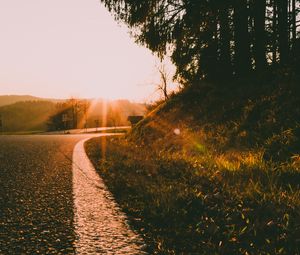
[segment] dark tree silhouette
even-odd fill
[[[264,71],[267,65],[266,54],[266,30],[265,25],[266,21],[266,0],[254,0],[254,30],[255,34],[254,39],[254,51],[255,69],[260,72]]]
[[[293,58],[292,53],[299,36],[300,0],[294,0],[199,0],[195,1],[187,0],[143,0],[139,1],[127,0],[101,0],[114,15],[117,20],[124,22],[131,28],[132,33],[138,43],[144,45],[161,57],[171,52],[171,58],[177,69],[176,75],[184,84],[189,85],[197,84],[200,79],[225,81],[233,78],[246,79],[259,73],[264,73],[273,70],[275,66],[278,68],[290,66]]]

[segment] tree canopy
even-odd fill
[[[295,62],[299,61],[299,23],[300,0],[294,0],[157,0],[101,0],[118,21],[125,22],[131,29],[132,34],[138,43],[146,46],[160,57],[169,54],[177,69],[176,75],[183,83],[192,84],[200,79],[219,80],[229,80],[233,78],[244,78],[259,73],[263,73],[275,67],[288,67],[292,68],[296,66]]]

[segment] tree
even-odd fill
[[[226,79],[230,79],[232,76],[233,70],[231,56],[231,49],[230,45],[231,41],[231,37],[229,13],[229,5],[227,1],[223,1],[221,5],[219,11],[220,36],[220,68],[221,72],[220,75]]]
[[[240,78],[241,77],[248,76],[250,72],[251,68],[250,49],[250,40],[248,26],[248,22],[249,12],[248,7],[247,0],[236,0],[234,4],[234,15],[233,19],[234,19],[235,43],[235,71],[236,75]]]
[[[70,98],[70,99],[64,102],[58,103],[56,105],[55,110],[49,118],[48,120],[47,127],[48,125],[48,130],[53,131],[55,130],[74,129],[78,128],[78,123],[82,122],[82,121],[86,116],[86,112],[89,106],[89,103],[85,100],[81,100],[73,98]]]
[[[80,103],[80,108],[82,112],[82,116],[83,114],[82,118],[83,124],[84,122],[83,126],[86,130],[87,126],[88,120],[88,109],[89,109],[91,104],[90,103],[88,100],[82,100]]]
[[[121,109],[111,108],[108,113],[109,119],[108,125],[111,126],[115,127],[115,128],[121,124],[121,117],[120,110]]]
[[[265,27],[266,11],[266,0],[254,0],[254,34],[255,32],[254,41],[254,51],[255,69],[260,72],[264,71],[267,65],[266,56],[266,31]]]
[[[54,112],[52,113],[48,119],[47,123],[48,131],[54,131],[63,130],[67,129],[72,128],[72,123],[70,122],[72,114],[72,112],[71,108],[66,101],[61,103],[58,103],[56,104]]]
[[[289,39],[288,18],[288,0],[277,0],[278,16],[278,33],[280,61],[281,66],[282,65],[286,65],[288,63],[289,53]]]
[[[297,21],[296,17],[297,15],[296,0],[292,0],[291,6],[292,5],[291,17],[292,21],[291,19],[292,29],[291,27],[292,33],[292,42],[294,46],[296,39],[297,41]]]
[[[278,12],[277,7],[276,0],[271,0],[271,7],[273,11],[272,14],[272,28],[270,32],[272,34],[270,43],[271,47],[272,55],[272,63],[274,66],[277,62],[277,51],[278,47],[277,42],[278,36],[277,32],[278,26],[277,18],[278,20]]]
[[[176,77],[185,85],[197,86],[199,80],[204,79],[214,81],[225,81],[233,78],[244,79],[258,72],[267,72],[271,62],[266,58],[272,55],[273,64],[280,63],[282,67],[290,64],[290,50],[300,36],[297,25],[299,21],[299,10],[300,4],[299,0],[199,0],[195,1],[187,0],[143,0],[139,1],[125,0],[101,0],[114,15],[117,20],[125,22],[131,29],[133,35],[137,42],[145,46],[162,58],[168,53],[176,67]]]
[[[169,96],[168,95],[168,85],[169,75],[164,64],[162,62],[157,68],[160,75],[160,82],[157,87],[158,87],[158,90],[162,92],[165,101],[168,100]]]

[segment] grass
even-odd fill
[[[46,132],[44,131],[24,131],[10,132],[2,131],[4,132],[0,132],[0,136],[3,135],[27,135],[40,134]]]
[[[93,132],[86,132],[89,133],[108,133],[106,132],[113,133],[126,133],[131,129],[129,128],[113,128],[115,129],[101,130],[100,130],[96,132],[95,131]]]
[[[89,156],[123,210],[130,218],[131,223],[141,234],[147,242],[150,254],[300,254],[300,217],[299,213],[300,197],[299,187],[300,173],[296,165],[279,165],[263,162],[261,155],[248,152],[244,154],[216,154],[206,151],[192,157],[184,153],[163,151],[157,148],[137,144],[125,138],[108,138],[105,158],[103,155],[101,138],[96,138],[87,142],[86,147]]]
[[[96,138],[86,143],[86,149],[93,163],[125,213],[129,216],[132,226],[138,230],[147,242],[150,254],[227,254],[231,255],[236,254],[284,254],[291,255],[300,254],[300,96],[298,83],[286,85],[282,83],[254,86],[217,88],[205,83],[185,89],[151,111],[145,119],[133,128],[125,138],[107,138],[104,148],[102,138]]]

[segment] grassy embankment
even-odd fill
[[[215,89],[205,84],[199,89],[186,89],[157,108],[124,138],[108,138],[104,153],[101,138],[93,139],[86,144],[87,151],[97,169],[123,210],[127,213],[134,228],[138,230],[148,243],[150,254],[300,254],[300,122],[300,87],[279,85],[227,90]]]

